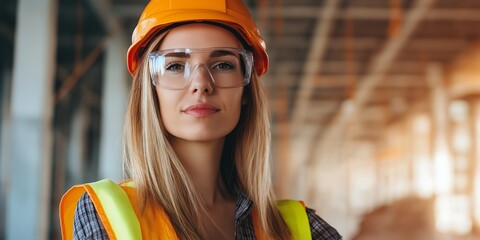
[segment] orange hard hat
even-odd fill
[[[249,46],[253,52],[254,56],[254,66],[259,76],[265,73],[268,68],[268,57],[264,40],[260,35],[259,31],[252,18],[248,10],[241,0],[157,0],[151,0],[144,10],[132,35],[132,44],[129,48],[127,54],[127,63],[129,72],[133,75],[137,67],[138,61],[143,49],[154,35],[163,29],[177,23],[196,22],[212,22],[222,24],[237,32]]]

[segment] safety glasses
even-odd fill
[[[156,86],[168,89],[177,90],[184,89],[195,77],[207,77],[219,88],[231,88],[249,85],[252,72],[253,60],[253,54],[249,51],[244,49],[230,48],[180,48],[178,49],[169,49],[157,51],[148,54],[149,67],[152,83]]]

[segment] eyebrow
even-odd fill
[[[230,51],[224,50],[216,50],[212,52],[211,52],[209,57],[214,57],[231,56],[238,56]],[[190,58],[190,54],[189,53],[181,52],[171,52],[173,53],[169,53],[165,56],[169,57],[186,58]]]
[[[210,57],[214,57],[231,56],[238,56],[236,55],[230,51],[224,50],[215,50],[217,51],[213,51],[210,55]]]
[[[188,58],[190,57],[189,54],[188,54],[184,52],[172,52],[167,54],[164,56],[169,57],[173,57],[184,58]]]

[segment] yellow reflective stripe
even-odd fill
[[[105,179],[100,181],[88,184],[95,192],[102,206],[116,237],[120,239],[133,240],[142,239],[141,230],[140,225],[133,208],[126,193],[124,192],[122,188],[109,179]]]
[[[290,200],[279,200],[276,205],[284,220],[288,226],[292,234],[292,239],[297,240],[311,240],[311,231],[309,222],[305,207],[298,201]]]

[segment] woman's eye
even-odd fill
[[[171,64],[167,64],[165,68],[166,71],[179,72],[183,72],[185,67],[183,64],[179,63],[169,63]]]
[[[216,70],[227,71],[234,69],[234,68],[233,64],[226,62],[221,62],[223,63],[219,63],[214,66],[215,71]]]

